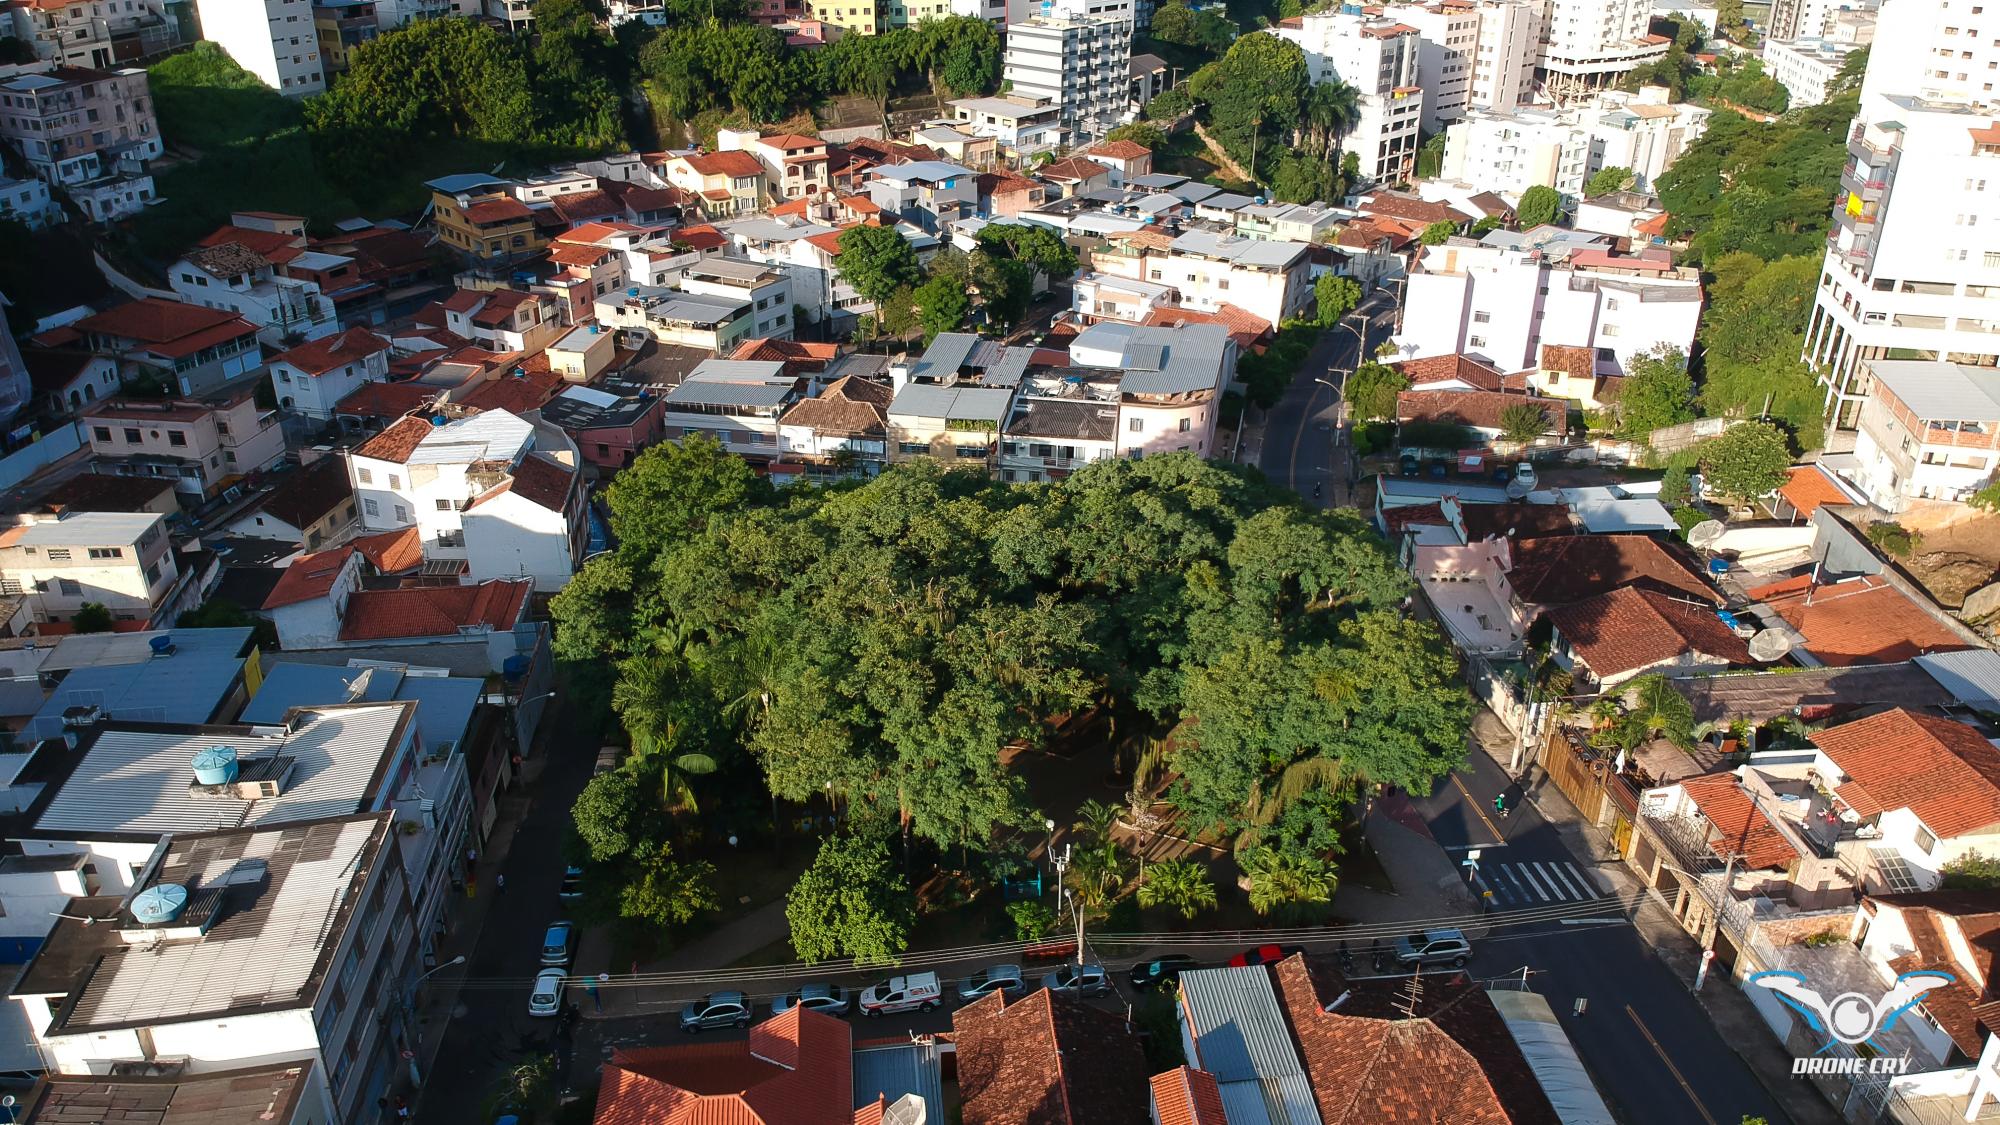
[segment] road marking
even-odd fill
[[[1542,881],[1535,870],[1533,864],[1524,864],[1519,866],[1521,874],[1539,898],[1546,902],[1551,900],[1551,894],[1545,890]]]
[[[1534,865],[1548,879],[1552,886],[1558,887],[1566,898],[1577,891],[1562,872],[1559,864],[1538,862]],[[1591,897],[1586,895],[1581,897]]]
[[[1597,888],[1597,884],[1580,871],[1574,862],[1566,863],[1567,868],[1577,879],[1580,884],[1594,897],[1600,893]]]
[[[1468,790],[1459,775],[1451,774],[1451,781],[1465,799],[1469,808],[1471,808],[1494,837],[1496,843],[1504,842],[1504,836]]]
[[[1718,1125],[1715,1119],[1701,1102],[1687,1081],[1632,1007],[1628,1004],[1625,1009],[1632,1020],[1689,1098],[1702,1118],[1710,1125]]]

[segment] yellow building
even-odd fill
[[[548,240],[536,224],[533,211],[511,193],[511,182],[477,175],[457,175],[431,181],[433,217],[441,241],[459,254],[483,263],[505,262],[525,257],[546,247]]]
[[[826,0],[826,2],[813,4],[812,16],[849,33],[867,35],[877,34],[888,26],[884,14],[891,5],[870,0]]]

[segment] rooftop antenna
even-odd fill
[[[1406,985],[1403,1005],[1401,1009],[1406,1018],[1414,1018],[1421,1003],[1422,993],[1422,974],[1423,968],[1421,961]]]

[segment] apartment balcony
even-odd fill
[[[1839,181],[1842,190],[1859,198],[1865,202],[1880,202],[1886,197],[1893,183],[1893,166],[1885,164],[1875,166],[1855,160],[1844,168]]]

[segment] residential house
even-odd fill
[[[999,142],[994,138],[960,130],[947,124],[931,124],[917,130],[912,135],[914,140],[937,151],[941,157],[953,163],[972,168],[985,169],[994,167],[999,162]]]
[[[1035,169],[1036,177],[1055,188],[1058,197],[1066,199],[1075,198],[1093,192],[1111,189],[1114,185],[1114,170],[1106,163],[1079,156],[1074,156],[1045,164]]]
[[[754,337],[763,338],[789,336],[792,332],[793,301],[789,276],[784,270],[745,259],[721,255],[708,255],[670,271],[670,277],[682,293],[748,302],[752,307],[750,332]]]
[[[670,155],[659,168],[667,183],[695,197],[702,211],[711,221],[757,212],[764,204],[764,166],[754,154],[740,150]]]
[[[1951,982],[1931,991],[1898,1023],[1906,1025],[1925,1051],[1917,1059],[1919,1071],[1958,1065],[1981,1058],[1991,1037],[2000,1029],[2000,1008],[1995,1008],[1997,980],[1992,950],[1996,931],[2000,931],[2000,893],[1987,889],[1872,894],[1863,899],[1857,920],[1862,954],[1876,969],[1885,988],[1903,973],[1942,972]]]
[[[494,352],[513,352],[531,355],[541,352],[562,335],[564,329],[551,296],[501,287],[489,289],[459,289],[443,302],[447,328],[457,335]]]
[[[533,583],[528,579],[493,579],[473,584],[404,586],[384,589],[362,588],[362,577],[373,565],[361,541],[298,558],[286,570],[262,606],[277,628],[280,646],[290,658],[345,662],[355,658],[447,668],[454,675],[476,676],[501,675],[518,659],[544,656],[545,632],[526,616]]]
[[[559,428],[540,422],[530,422],[504,409],[468,413],[462,410],[404,418],[350,453],[348,460],[365,530],[375,533],[414,525],[420,530],[425,560],[440,564],[459,562],[470,581],[527,576],[539,590],[561,589],[581,560],[587,530],[575,448]]]
[[[283,459],[285,447],[276,412],[263,409],[255,400],[260,380],[250,379],[225,387],[202,399],[109,399],[85,412],[83,422],[99,473],[172,479],[182,494],[208,500],[243,475],[268,468]]]
[[[786,372],[782,361],[748,361],[709,359],[699,365],[665,395],[664,436],[671,441],[699,431],[715,438],[727,449],[754,460],[769,461],[780,457],[779,420],[786,408],[803,397],[805,379]]]
[[[475,174],[458,174],[427,182],[432,192],[431,213],[439,241],[476,265],[491,269],[508,267],[532,257],[547,246],[548,238],[531,208],[512,193],[513,181]]]
[[[1190,451],[1207,456],[1213,451],[1221,394],[1233,383],[1239,352],[1226,326],[1215,324],[1188,324],[1174,328],[1103,323],[1086,328],[1071,341],[1069,359],[1074,368],[1085,370],[1064,373],[1101,377],[1103,372],[1115,372],[1118,401],[1117,456],[1131,458],[1166,452]]]
[[[728,354],[742,341],[755,335],[756,303],[748,298],[697,294],[653,286],[631,286],[622,292],[597,300],[594,309],[597,321],[606,326],[646,331],[661,344],[698,349],[713,354]],[[767,318],[774,316],[766,309]]]
[[[16,6],[10,13],[0,15],[0,30],[18,39],[32,51],[35,58],[64,67],[106,69],[118,62],[155,58],[186,41],[181,29],[165,3],[149,2],[126,8],[112,0],[41,0],[36,4]]]
[[[134,628],[147,628],[170,602],[181,574],[162,517],[158,512],[118,513],[78,512],[45,519],[31,517],[0,533],[0,570],[7,592],[28,596],[36,623],[66,624],[86,605],[102,605],[116,621],[135,622]]]
[[[544,420],[567,433],[580,452],[583,462],[604,475],[629,466],[640,451],[662,440],[666,399],[647,391],[623,395],[594,387],[577,386],[565,389],[540,409]]]
[[[1151,149],[1130,140],[1101,142],[1083,150],[1079,156],[1103,165],[1111,172],[1110,186],[1122,188],[1135,178],[1150,175],[1153,169]]]
[[[37,404],[44,408],[60,413],[76,413],[99,398],[115,395],[121,386],[118,362],[113,358],[77,349],[30,348],[22,354]]]
[[[1062,142],[1062,106],[1051,99],[1007,95],[997,97],[950,100],[955,126],[962,131],[995,139],[1009,157],[1018,160],[1051,150]]]
[[[380,29],[375,0],[312,0],[313,23],[323,71],[327,76],[346,72],[350,53],[362,44],[374,40]]]
[[[1598,349],[1545,343],[1540,347],[1539,364],[1523,373],[1523,383],[1533,392],[1551,397],[1569,400],[1582,410],[1599,411],[1614,408],[1625,382],[1612,355]]]
[[[84,472],[61,482],[41,496],[41,509],[53,514],[69,512],[157,512],[163,515],[172,515],[182,511],[173,483],[155,478],[124,477]]]
[[[927,233],[936,234],[955,221],[976,216],[979,202],[977,173],[961,166],[937,160],[926,160],[878,167],[870,173],[866,188],[870,199],[892,218],[909,223]]]
[[[1485,443],[1517,440],[1506,436],[1511,412],[1522,406],[1540,414],[1541,428],[1537,436],[1520,444],[1533,445],[1548,437],[1562,438],[1567,432],[1568,405],[1564,400],[1531,395],[1481,390],[1410,390],[1397,393],[1396,419],[1399,426],[1452,426],[1466,428]]]
[[[982,172],[977,179],[980,200],[979,215],[985,218],[1011,218],[1040,206],[1047,200],[1047,187],[1038,181],[1009,171]]]
[[[1170,239],[1149,230],[1116,238],[1092,254],[1092,268],[1097,274],[1152,283],[1171,291],[1164,303],[1211,313],[1231,305],[1275,325],[1306,312],[1313,298],[1313,282],[1307,245],[1224,235],[1196,229]],[[1085,290],[1079,281],[1078,300],[1083,302]],[[1079,305],[1077,312],[1092,311]]]
[[[965,1125],[1143,1125],[1147,1120],[1148,1079],[1145,1055],[1123,1016],[1091,1006],[1078,999],[1041,989],[1011,1003],[1003,993],[994,992],[952,1012],[961,1119]]]
[[[842,228],[822,223],[760,216],[727,224],[727,236],[737,255],[783,269],[791,280],[792,299],[809,322],[847,321],[874,308],[873,304],[842,279],[835,263]]]
[[[1790,642],[1788,656],[1806,667],[1840,667],[1898,663],[1923,655],[1981,648],[1980,638],[1947,612],[1899,588],[1884,574],[1864,574],[1834,579],[1810,573],[1745,591],[1754,603],[1749,610],[1765,627],[1779,630]]]
[[[1842,471],[1876,505],[1890,512],[1902,511],[1913,500],[1963,500],[1993,479],[2000,445],[2000,372],[1988,368],[1937,360],[1874,359],[1862,364],[1873,385],[1862,401],[1851,466]]]
[[[755,131],[724,129],[718,131],[716,146],[720,152],[743,151],[754,157],[761,166],[767,197],[774,201],[794,199],[830,190],[829,159],[826,142],[819,138],[792,134],[763,136]]]
[[[38,230],[62,221],[63,213],[60,205],[53,200],[48,182],[38,178],[14,179],[0,174],[0,220],[19,222],[31,230]]]
[[[1578,695],[1593,687],[1601,693],[1640,675],[1663,672],[1670,674],[1747,664],[1752,660],[1744,641],[1708,601],[1687,599],[1636,586],[1625,586],[1548,612],[1553,628],[1551,658],[1575,675]]]
[[[1675,266],[1668,252],[1651,248],[1635,255],[1619,255],[1586,234],[1537,246],[1516,235],[1503,243],[1456,238],[1425,249],[1410,271],[1397,346],[1409,358],[1465,353],[1483,357],[1505,371],[1535,367],[1544,343],[1580,346],[1610,353],[1623,373],[1634,359],[1663,347],[1691,349],[1704,296],[1698,270]]]
[[[114,71],[66,66],[37,69],[22,68],[0,79],[0,141],[11,142],[36,177],[61,190],[93,222],[111,222],[137,213],[156,199],[153,179],[146,168],[163,150],[145,70],[133,68]],[[74,41],[83,30],[66,28],[56,34]]]
[[[249,538],[278,540],[315,552],[330,542],[338,542],[357,525],[358,510],[344,462],[337,456],[325,455],[284,476],[276,488],[255,497],[250,505],[237,513],[225,529],[227,534]]]
[[[1672,102],[1665,87],[1646,86],[1635,92],[1603,89],[1586,100],[1556,109],[1522,108],[1506,111],[1474,110],[1445,130],[1446,139],[1441,178],[1515,196],[1535,186],[1551,187],[1573,202],[1582,199],[1590,177],[1608,168],[1627,169],[1639,190],[1651,191],[1657,180],[1706,131],[1710,109]]]
[[[780,455],[787,460],[802,459],[824,476],[875,475],[887,461],[888,410],[896,392],[889,385],[857,376],[843,376],[815,396],[796,400],[779,418]]]
[[[551,368],[569,382],[590,383],[611,366],[616,354],[616,336],[594,323],[575,327],[547,348],[547,360]]]
[[[1264,965],[1191,970],[1182,973],[1175,1005],[1183,1055],[1189,1066],[1212,1076],[1229,1121],[1319,1122],[1318,1101],[1273,986],[1272,970]]]
[[[1317,203],[1306,204],[1269,203],[1257,204],[1239,210],[1235,217],[1235,233],[1244,237],[1314,244],[1326,241],[1333,236],[1342,219],[1342,214],[1329,205]]]
[[[356,327],[298,345],[271,358],[270,373],[280,409],[318,420],[331,419],[339,402],[365,383],[386,381],[389,372],[390,342],[365,328]]]
[[[233,313],[150,296],[119,305],[76,321],[69,329],[80,335],[91,352],[119,360],[121,381],[157,376],[169,379],[183,396],[206,393],[261,367],[263,360],[256,327]]]

